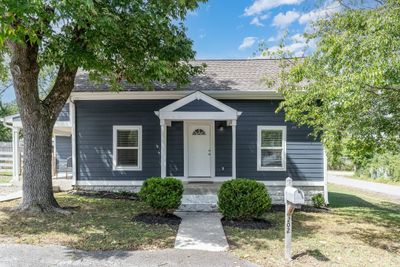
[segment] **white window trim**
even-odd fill
[[[116,171],[141,171],[142,169],[142,126],[138,126],[124,125],[122,126],[118,125],[114,125],[113,128],[113,170]],[[138,132],[138,165],[137,167],[121,166],[117,166],[117,131],[119,130],[137,130]]]
[[[286,131],[287,133],[287,127],[285,126],[258,126],[257,129],[257,171],[286,171],[286,140],[287,136]],[[282,130],[282,139],[283,143],[282,156],[282,167],[262,167],[261,164],[261,131],[264,130]]]

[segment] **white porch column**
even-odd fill
[[[166,177],[166,154],[167,136],[166,132],[167,130],[165,120],[160,120],[161,132],[161,172],[161,177]]]
[[[236,120],[232,120],[231,122],[232,132],[232,178],[235,179],[236,177],[236,126],[237,122]]]
[[[21,131],[17,128],[13,128],[12,131],[12,140],[13,160],[13,183],[20,182],[20,176],[19,178],[20,170],[20,159],[19,140],[19,131]]]
[[[72,184],[74,186],[76,185],[77,177],[77,168],[76,161],[77,163],[76,156],[77,158],[76,143],[76,112],[75,103],[74,103],[71,98],[70,105],[70,115],[71,131],[71,135],[72,155],[72,175],[73,179]]]

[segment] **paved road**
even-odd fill
[[[400,198],[400,186],[389,185],[380,183],[377,183],[365,181],[353,179],[348,178],[350,177],[344,176],[348,173],[334,172],[328,172],[328,182],[330,183],[342,185],[356,188],[360,189],[388,195],[393,196],[397,198]]]
[[[38,246],[19,244],[0,244],[0,266],[38,266],[42,267],[51,266],[84,266],[106,267],[118,266],[163,267],[180,266],[184,267],[188,266],[195,267],[258,267],[247,261],[241,260],[226,252],[214,252],[194,250],[181,250],[171,249],[156,251],[135,251],[87,252],[76,250],[61,246]]]

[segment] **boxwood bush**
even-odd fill
[[[248,179],[235,179],[223,183],[218,193],[218,206],[225,219],[232,220],[248,220],[258,218],[271,208],[271,199],[265,186],[265,185],[256,181]]]
[[[312,197],[313,206],[316,208],[320,208],[325,207],[325,201],[324,196],[320,193],[317,194],[313,196]]]
[[[177,179],[171,177],[169,178],[153,177],[144,181],[143,185],[139,193],[139,197],[152,208],[154,212],[160,215],[164,215],[172,212],[180,206],[183,193],[183,185],[181,181]]]

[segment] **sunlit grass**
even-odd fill
[[[57,194],[57,199],[61,206],[80,206],[71,215],[51,214],[29,214],[10,211],[17,201],[0,203],[0,241],[35,244],[58,244],[86,250],[107,250],[118,249],[131,250],[165,248],[173,247],[177,229],[164,225],[149,225],[131,220],[137,213],[148,212],[148,207],[140,201],[85,197],[63,193]]]
[[[315,213],[295,212],[293,226],[293,253],[295,260],[291,263],[296,266],[400,266],[400,203],[390,199],[384,199],[380,196],[370,194],[340,186],[329,185],[329,197],[332,211],[328,213]],[[284,237],[283,227],[284,223],[284,212],[273,212],[264,216],[274,224],[270,229],[260,230],[247,230],[229,227],[224,227],[229,240],[232,252],[243,258],[250,260],[265,266],[278,266],[286,264],[283,259],[284,245],[283,241]]]

